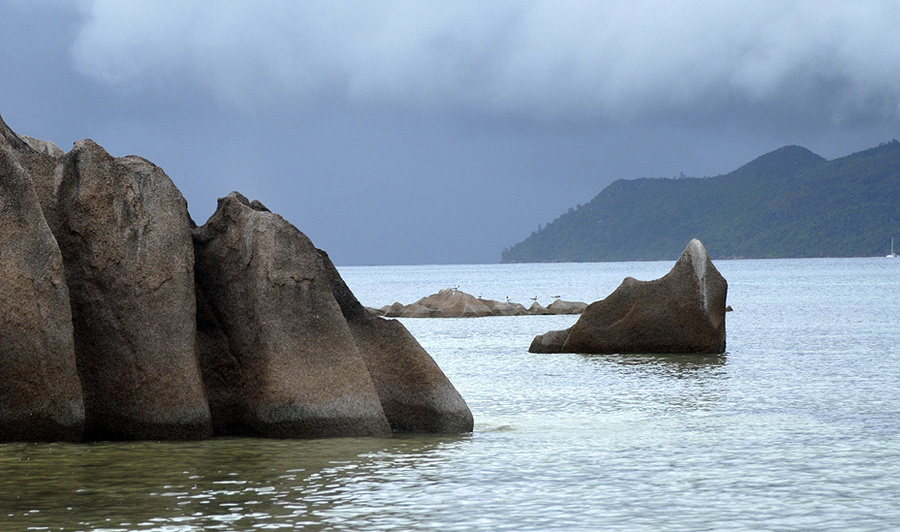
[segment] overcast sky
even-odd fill
[[[67,151],[77,139],[92,138],[116,156],[139,154],[163,168],[187,198],[192,217],[201,225],[215,210],[216,199],[235,189],[287,218],[341,265],[499,262],[501,251],[577,204],[585,203],[616,178],[720,175],[782,145],[800,144],[831,160],[900,136],[900,7],[899,1],[673,1],[669,0],[454,2],[375,1],[319,2],[155,0],[0,0],[0,114],[17,133],[54,141]]]

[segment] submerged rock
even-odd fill
[[[588,306],[578,320],[570,329],[550,332],[535,337],[528,351],[535,353],[571,352],[576,353],[723,353],[725,349],[725,304],[728,284],[716,269],[701,242],[695,238],[688,245],[669,273],[655,281],[639,281],[629,277],[608,297]]]
[[[282,218],[234,192],[219,201],[218,209],[202,227],[194,230],[198,308],[199,354],[217,433],[296,438],[387,435],[392,432],[366,365],[332,291],[331,279],[320,254],[306,236]]]
[[[7,138],[9,131],[0,118],[0,265],[0,404],[0,441],[70,440],[75,441],[81,439],[84,421],[84,409],[81,385],[77,374],[68,288],[65,283],[61,253],[46,221],[28,175],[17,160],[19,154]]]

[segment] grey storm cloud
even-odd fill
[[[215,209],[216,199],[235,189],[258,200],[296,225],[339,264],[400,264],[498,261],[501,251],[577,204],[587,202],[614,179],[724,173],[782,145],[799,144],[831,159],[899,137],[900,117],[900,3],[896,0],[627,0],[406,1],[142,0],[0,0],[0,113],[15,131],[56,142],[65,149],[78,139],[90,137],[115,155],[140,154],[166,170],[182,191],[198,223]]]
[[[580,1],[444,2],[412,1],[348,2],[212,1],[99,0],[80,2],[81,22],[71,53],[79,72],[108,84],[177,89],[185,81],[211,93],[220,103],[251,109],[261,106],[313,106],[331,98],[350,106],[379,106],[489,116],[522,116],[540,121],[609,119],[619,121],[743,105],[753,108],[791,107],[805,119],[837,122],[863,120],[871,116],[900,118],[900,48],[885,37],[900,35],[900,3],[893,1],[699,1],[637,0],[613,2]]]

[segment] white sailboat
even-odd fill
[[[894,239],[892,236],[891,241],[891,249],[890,254],[886,255],[887,258],[896,258],[900,257],[900,255],[896,254],[894,251]]]

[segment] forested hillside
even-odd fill
[[[787,146],[762,156],[728,174],[706,178],[616,180],[585,205],[572,209],[502,254],[503,262],[666,260],[676,258],[691,238],[700,238],[713,258],[840,257],[885,255],[893,235],[900,244],[900,142],[895,140],[871,149],[829,161],[800,146]]]

